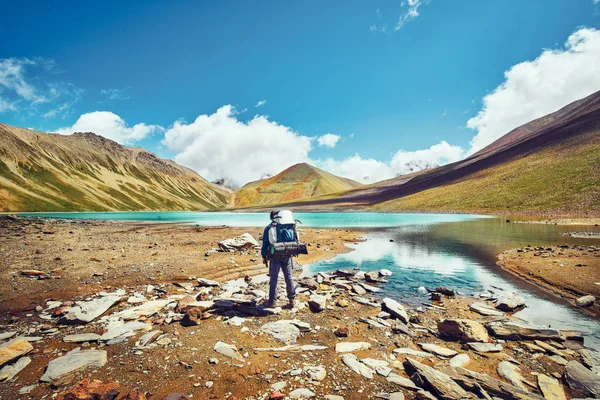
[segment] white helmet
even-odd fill
[[[275,218],[279,224],[295,224],[295,220],[291,211],[289,210],[281,210]]]

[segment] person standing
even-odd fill
[[[264,228],[261,252],[264,264],[268,266],[270,279],[269,298],[262,304],[267,307],[274,307],[277,296],[277,286],[279,273],[280,269],[283,273],[286,286],[287,296],[289,301],[288,306],[291,308],[295,306],[295,289],[292,277],[293,263],[290,255],[279,255],[274,252],[273,245],[278,242],[298,242],[298,235],[296,229],[296,222],[291,211],[285,210],[280,211],[271,211],[270,215],[271,223]]]

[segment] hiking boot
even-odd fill
[[[288,305],[291,307],[289,308],[293,308],[296,306],[296,302],[295,299],[290,299]]]
[[[269,300],[266,300],[261,304],[265,307],[271,308],[274,307],[274,302]]]

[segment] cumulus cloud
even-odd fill
[[[341,138],[340,136],[335,134],[327,133],[317,138],[318,145],[322,147],[326,147],[333,148],[335,147],[337,143]]]
[[[44,79],[46,74],[55,68],[55,61],[41,58],[5,58],[0,60],[0,93],[2,97],[0,101],[0,112],[7,111],[17,111],[26,110],[33,113],[41,114],[45,117],[65,116],[72,105],[79,101],[83,90],[69,83]],[[36,80],[30,79],[28,72],[32,69],[36,69]],[[44,82],[36,85],[31,82]]]
[[[553,112],[570,103],[600,90],[600,74],[597,69],[600,64],[600,31],[592,28],[582,28],[571,34],[561,49],[546,49],[535,60],[523,62],[515,65],[505,72],[505,81],[492,92],[483,98],[483,107],[476,116],[468,120],[467,126],[477,132],[471,142],[470,155],[483,148],[518,126]]]
[[[322,161],[318,160],[314,162],[316,165],[334,174],[350,178],[365,184],[371,183],[422,170],[457,161],[463,157],[465,151],[459,146],[453,146],[443,141],[426,149],[409,152],[401,150],[397,151],[390,162],[384,162],[370,158],[362,158],[358,154],[340,161],[330,158]]]
[[[122,144],[128,145],[145,138],[151,134],[162,130],[162,127],[155,125],[148,125],[143,123],[139,123],[133,126],[128,126],[126,122],[118,115],[107,111],[96,111],[81,115],[74,125],[56,130],[56,133],[67,135],[77,132],[92,132]]]
[[[260,100],[262,101],[258,101],[255,106],[255,107],[259,107],[263,106],[266,102],[266,100]]]
[[[177,153],[174,160],[195,170],[209,180],[224,179],[229,186],[238,187],[250,181],[256,180],[267,174],[272,175],[280,172],[291,165],[308,160],[308,154],[312,148],[311,138],[301,135],[288,127],[269,120],[267,116],[257,115],[247,122],[238,120],[235,108],[230,105],[225,105],[212,114],[199,115],[193,122],[178,121],[165,132],[163,144]]]

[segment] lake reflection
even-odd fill
[[[351,245],[353,251],[310,266],[307,271],[311,274],[343,268],[359,267],[362,271],[371,271],[383,268],[391,270],[394,274],[384,288],[383,295],[393,297],[412,307],[430,303],[429,296],[418,295],[417,289],[421,286],[431,289],[440,286],[450,287],[467,295],[478,297],[481,292],[488,291],[497,295],[503,291],[517,291],[525,298],[528,307],[514,315],[533,324],[558,328],[586,331],[586,344],[600,350],[600,326],[597,321],[583,314],[565,302],[508,275],[493,264],[494,260],[487,251],[480,251],[481,243],[473,244],[466,240],[457,240],[455,236],[439,235],[440,226],[408,226],[368,233],[366,241]],[[548,234],[547,240],[552,242],[552,235]],[[513,238],[506,238],[514,246]]]

